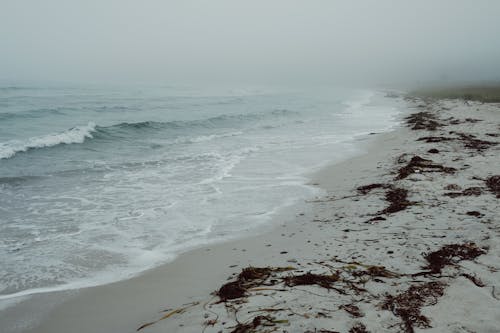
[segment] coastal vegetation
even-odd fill
[[[442,99],[462,99],[466,101],[477,101],[485,103],[496,103],[500,102],[500,83],[496,83],[494,84],[475,85],[465,86],[438,86],[427,88],[418,89],[410,93],[410,95],[423,98]]]

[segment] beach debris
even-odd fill
[[[448,134],[453,134],[458,137],[429,136],[422,137],[416,140],[419,141],[423,141],[427,143],[435,143],[447,141],[461,141],[465,148],[474,149],[480,151],[484,150],[490,147],[499,144],[496,142],[488,141],[475,138],[475,135],[457,132],[452,131]]]
[[[477,286],[480,287],[484,287],[485,285],[482,281],[482,280],[475,276],[465,273],[464,273],[460,275],[466,278],[472,282]]]
[[[476,217],[478,218],[483,216],[483,214],[482,214],[478,211],[469,211],[465,213],[467,214],[465,215]]]
[[[416,140],[419,141],[423,141],[427,143],[437,143],[447,141],[457,140],[454,138],[438,136],[425,136],[427,137],[422,137]]]
[[[431,148],[433,149],[428,150],[428,153],[437,154],[439,153],[439,150],[435,148]]]
[[[363,317],[364,315],[359,308],[359,307],[353,304],[346,304],[348,305],[343,305],[339,306],[339,309],[342,309],[351,315],[351,316],[356,318]]]
[[[381,305],[381,308],[390,311],[402,320],[401,327],[405,333],[414,333],[414,327],[425,328],[431,327],[429,319],[420,313],[423,306],[435,305],[439,297],[443,295],[446,284],[436,281],[416,285],[414,285],[404,292],[395,296],[387,295],[384,301]]]
[[[186,305],[182,307],[168,312],[159,319],[142,325],[135,331],[139,331],[145,328],[155,324],[176,314],[180,314],[184,312],[188,309],[200,304],[199,302],[195,302],[187,304]]]
[[[393,188],[386,193],[385,200],[390,203],[388,207],[377,213],[377,215],[384,214],[391,214],[405,209],[413,203],[407,200],[408,192],[406,189],[398,188]]]
[[[314,329],[316,330],[312,331],[309,330],[303,333],[339,333],[341,332],[329,330],[323,329],[319,329],[321,330]]]
[[[405,119],[410,126],[412,130],[428,130],[432,131],[436,130],[444,125],[438,122],[435,115],[426,111],[415,113],[405,118]]]
[[[454,191],[458,191],[462,189],[459,185],[455,184],[450,184],[444,187],[445,190]]]
[[[433,274],[440,274],[443,268],[448,265],[454,265],[463,260],[471,260],[487,252],[484,249],[480,248],[474,243],[466,243],[464,244],[454,244],[446,245],[436,251],[425,254],[424,258],[429,263],[423,268],[429,270],[428,272],[419,273],[418,275],[424,275],[428,273]]]
[[[384,221],[388,219],[385,218],[380,216],[377,216],[372,218],[365,222],[368,223],[373,224],[380,221]]]
[[[478,139],[475,136],[475,135],[463,133],[455,133],[457,132],[453,133],[456,134],[463,143],[466,148],[478,150],[479,151],[484,150],[499,143],[495,142]]]
[[[478,196],[482,194],[482,188],[478,187],[470,187],[460,192],[448,192],[443,195],[453,198],[454,198],[462,196]]]
[[[217,295],[220,297],[221,301],[225,301],[239,298],[246,296],[246,292],[247,288],[243,287],[238,280],[233,282],[230,282],[225,284],[217,291]]]
[[[287,320],[277,320],[271,316],[267,316],[259,315],[250,320],[246,323],[238,323],[230,333],[252,333],[256,332],[256,329],[263,327],[272,327],[279,323],[287,323]],[[259,332],[273,332],[274,330],[259,330]]]
[[[444,119],[450,122],[448,123],[451,125],[456,125],[466,123],[475,123],[480,122],[483,120],[471,118],[467,118],[463,120],[458,119],[453,117],[451,117],[447,119]]]
[[[398,273],[392,272],[388,270],[383,266],[378,266],[372,265],[374,266],[366,266],[366,270],[358,270],[353,272],[352,275],[358,277],[362,276],[379,277],[391,278],[395,278],[400,276]]]
[[[385,189],[389,188],[391,186],[387,184],[378,183],[374,183],[372,184],[366,185],[358,187],[357,186],[357,190],[360,194],[364,194],[364,195],[368,194],[371,190],[380,188]]]
[[[425,159],[417,155],[412,157],[408,164],[398,170],[398,175],[395,179],[399,180],[403,179],[414,173],[433,172],[454,173],[457,169],[450,167],[445,167],[439,164],[434,163],[433,160]]]
[[[369,331],[367,330],[365,325],[361,323],[357,323],[347,332],[352,333],[369,333]]]
[[[332,289],[332,285],[340,279],[340,275],[338,274],[325,275],[315,274],[309,272],[302,275],[296,275],[288,276],[283,279],[285,285],[291,287],[301,285],[317,285],[322,287],[326,289]]]
[[[497,198],[500,198],[500,175],[494,175],[496,176],[492,176],[486,179],[486,184],[490,191],[494,193],[494,195],[495,193]]]
[[[281,272],[294,269],[293,267],[280,267],[276,268],[268,267],[261,268],[257,267],[248,267],[242,269],[241,273],[237,277],[236,281],[229,282],[223,285],[215,294],[224,302],[228,300],[241,298],[247,296],[247,290],[251,288],[263,285],[273,272]],[[267,285],[274,285],[273,281],[269,281]]]

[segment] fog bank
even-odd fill
[[[326,0],[303,1],[291,0],[214,0],[210,1],[136,0],[3,0],[0,4],[0,78],[5,80],[136,81],[185,82],[252,82],[257,83],[278,82],[371,83],[471,80],[500,80],[500,19],[500,1],[432,0],[409,1],[393,0],[342,1]]]

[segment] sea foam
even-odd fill
[[[56,146],[60,144],[64,144],[83,143],[86,138],[93,138],[92,133],[96,131],[96,123],[90,122],[85,126],[77,126],[60,133],[53,133],[41,136],[34,137],[24,140],[11,140],[6,142],[0,143],[0,159],[8,159],[20,152],[25,152],[31,149],[43,148]]]

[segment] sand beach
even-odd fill
[[[273,224],[256,236],[197,249],[181,255],[173,262],[126,281],[75,291],[40,295],[5,311],[0,325],[13,331],[36,332],[368,332],[497,332],[500,325],[500,247],[498,223],[500,187],[498,143],[500,116],[498,104],[475,101],[406,97],[409,109],[399,128],[389,133],[367,135],[360,139],[366,153],[336,165],[332,165],[311,176],[311,184],[323,188],[325,195],[290,208],[275,218]],[[30,328],[42,313],[46,318]]]

